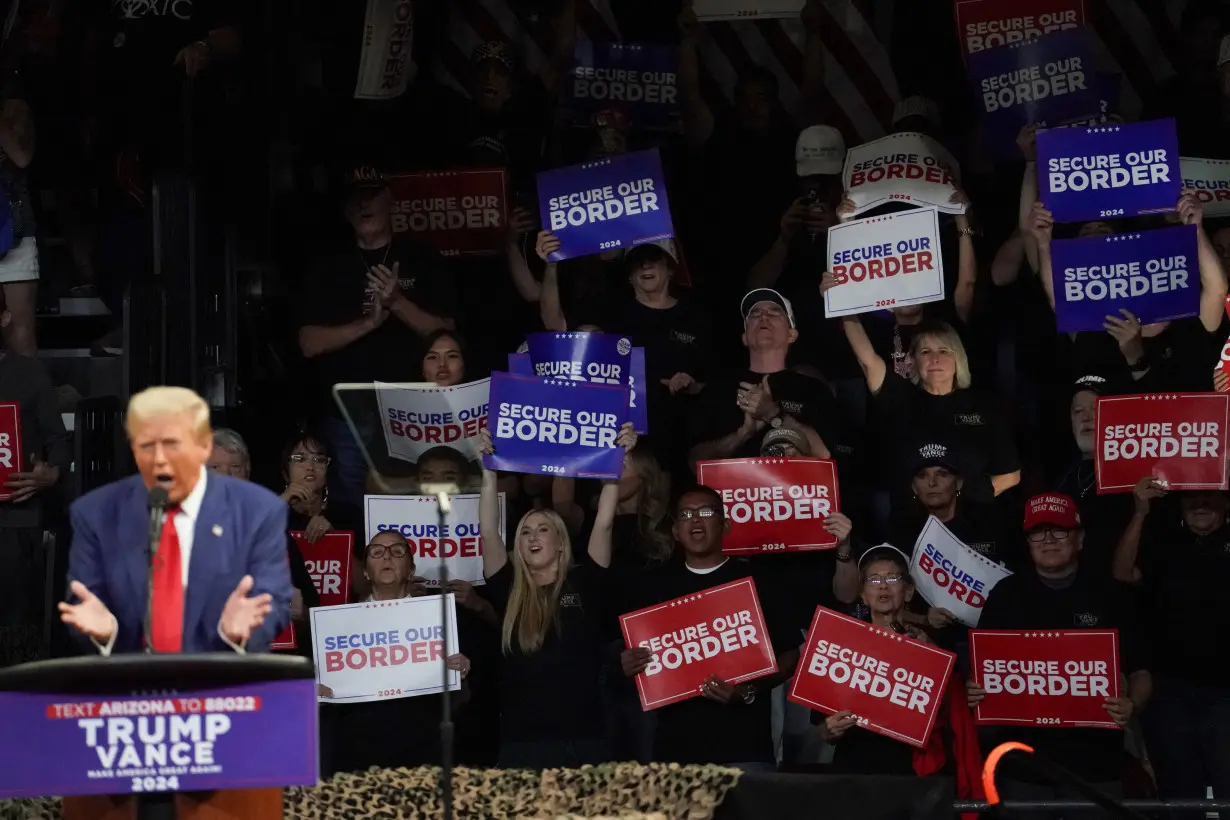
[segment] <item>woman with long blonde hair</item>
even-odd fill
[[[586,555],[575,562],[567,526],[554,510],[533,510],[523,515],[512,534],[512,550],[508,550],[500,533],[500,508],[496,473],[483,467],[480,519],[484,568],[489,596],[500,618],[502,657],[499,685],[501,703],[499,765],[503,768],[532,768],[573,767],[608,759],[600,686],[604,637],[609,630],[605,572],[611,561],[612,529],[619,495],[617,482],[605,482],[601,491]],[[621,431],[616,444],[631,451],[637,437],[629,423]],[[495,452],[489,434],[480,434],[483,453]]]

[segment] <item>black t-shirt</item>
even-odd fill
[[[501,738],[503,742],[591,739],[604,736],[604,723],[600,684],[603,646],[609,614],[607,580],[603,569],[590,562],[572,567],[563,586],[554,628],[548,629],[540,650],[530,655],[523,654],[514,643],[509,652],[502,655],[500,678]],[[506,610],[514,575],[511,560],[487,581],[487,594],[501,620]]]
[[[989,503],[995,497],[988,477],[1018,471],[1020,466],[1011,428],[991,399],[966,387],[937,397],[890,371],[873,403],[873,429],[878,431],[881,445],[881,480],[900,503],[906,496],[918,447],[926,443],[938,441],[954,446],[964,480],[963,494],[974,501]]]
[[[1150,370],[1136,384],[1136,392],[1206,392],[1212,390],[1212,371],[1219,359],[1221,348],[1230,329],[1230,322],[1224,317],[1217,331],[1210,333],[1197,316],[1171,322],[1163,332],[1155,336],[1144,338],[1145,358]]]
[[[673,307],[665,309],[649,308],[631,297],[620,303],[606,328],[611,333],[628,334],[635,344],[645,348],[646,377],[649,387],[659,385],[661,379],[669,379],[677,373],[687,373],[700,382],[704,382],[709,368],[710,342],[710,325],[707,313],[688,296],[682,295]]]
[[[440,257],[425,245],[396,239],[390,246],[374,250],[362,250],[356,247],[321,259],[306,278],[298,303],[298,325],[338,326],[358,320],[370,312],[374,293],[367,285],[366,274],[371,267],[382,264],[392,269],[396,263],[402,293],[425,311],[440,317],[452,317],[455,309],[455,292],[451,277]],[[422,338],[395,316],[389,315],[380,327],[343,348],[319,356],[310,361],[317,389],[318,408],[334,416],[339,414],[328,396],[332,386],[340,382],[417,382],[422,380],[422,359],[425,349]]]
[[[1090,458],[1078,461],[1062,476],[1054,489],[1068,495],[1076,501],[1083,531],[1081,561],[1084,568],[1108,578],[1114,550],[1132,514],[1133,502],[1132,493],[1117,493],[1101,494],[1097,492],[1094,460]]]
[[[1160,674],[1197,682],[1224,690],[1229,686],[1222,664],[1230,651],[1230,614],[1225,605],[1225,590],[1230,583],[1230,525],[1202,537],[1175,523],[1179,515],[1167,516],[1163,507],[1152,514],[1141,540],[1137,563],[1141,573],[1149,614],[1143,619],[1148,625],[1154,669]]]
[[[988,595],[979,624],[981,629],[1117,629],[1119,634],[1120,670],[1125,676],[1148,667],[1148,657],[1134,618],[1130,590],[1125,586],[1082,569],[1064,588],[1046,583],[1033,572],[1025,570],[1000,581]],[[1102,729],[1016,727],[985,727],[980,734],[993,742],[982,747],[987,749],[1010,740],[1026,743],[1048,758],[1095,783],[1120,780],[1123,767],[1123,734],[1118,731]],[[1126,697],[1126,689],[1121,689],[1121,695]]]
[[[661,762],[710,763],[773,762],[775,758],[772,736],[770,696],[766,691],[757,695],[753,703],[720,704],[700,696],[657,709],[658,723],[655,736],[654,759]],[[783,595],[774,582],[743,559],[731,558],[712,571],[702,574],[689,569],[680,555],[673,561],[644,577],[638,609],[667,601],[753,576],[773,649],[779,654],[802,644],[804,637],[791,627],[789,614],[782,610]]]
[[[147,150],[166,151],[173,147],[159,144],[166,138],[183,143],[180,96],[187,83],[183,68],[173,64],[179,51],[193,42],[207,38],[212,30],[241,23],[243,5],[235,0],[116,0],[88,3],[97,40],[98,60],[93,67],[98,97],[94,102],[97,111],[104,117],[103,143],[114,140]]]
[[[840,411],[830,388],[823,382],[790,369],[768,374],[771,394],[784,413],[813,428],[831,449],[842,436]],[[692,418],[689,430],[689,442],[691,446],[721,438],[738,430],[745,419],[736,402],[740,383],[759,385],[766,374],[744,370],[716,375],[699,395],[699,405]],[[755,436],[731,457],[751,457],[759,455],[762,436]]]

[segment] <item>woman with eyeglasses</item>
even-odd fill
[[[331,771],[362,772],[373,766],[387,768],[438,765],[440,760],[440,736],[441,700],[439,695],[423,695],[355,704],[328,704],[328,726],[332,739]],[[375,534],[363,551],[362,570],[371,590],[365,601],[386,601],[437,594],[415,576],[415,563],[406,539],[399,532],[386,530]],[[455,714],[466,709],[471,663],[466,654],[456,653],[446,659],[447,668],[461,673],[464,689],[452,703]],[[473,626],[458,607],[458,647],[466,646]]]
[[[533,510],[524,514],[511,534],[512,550],[507,549],[500,532],[497,474],[484,467],[480,504],[480,525],[487,590],[501,619],[502,662],[498,680],[501,702],[499,767],[540,769],[603,762],[609,757],[600,685],[605,638],[610,632],[606,570],[611,564],[613,523],[618,505],[618,482],[605,482],[600,493],[585,557],[575,561],[567,526],[554,509]],[[631,424],[625,424],[615,443],[629,451],[637,440]],[[483,454],[495,452],[489,432],[479,434]]]
[[[308,543],[315,544],[326,532],[335,531],[362,533],[362,519],[358,510],[348,505],[331,502],[328,496],[326,477],[331,460],[327,440],[314,432],[306,431],[294,435],[282,451],[282,469],[285,488],[280,495],[288,504],[288,532],[303,532]],[[358,598],[367,590],[354,583],[360,574],[357,565],[351,571],[352,583]],[[296,608],[292,602],[292,615]]]
[[[959,798],[978,799],[982,797],[978,781],[982,763],[976,730],[965,697],[963,683],[950,681],[941,701],[940,709],[927,746],[921,749],[857,726],[858,716],[846,708],[828,716],[813,712],[813,721],[818,723],[821,737],[834,746],[833,771],[855,774],[941,776],[954,777]],[[927,643],[933,643],[924,629],[908,622],[907,607],[915,592],[909,573],[909,558],[893,545],[882,544],[866,551],[858,563],[861,586],[858,599],[866,607],[871,625]]]

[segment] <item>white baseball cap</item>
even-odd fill
[[[1219,53],[1217,63],[1218,67],[1230,61],[1230,35],[1225,35],[1221,40],[1219,49]]]
[[[860,558],[857,565],[861,569],[868,560],[878,555],[882,556],[886,553],[892,553],[899,557],[907,568],[910,566],[910,559],[903,551],[888,543],[882,543],[866,550]]]
[[[796,328],[796,323],[791,302],[777,291],[769,288],[761,288],[753,290],[746,294],[741,303],[741,314],[745,324],[752,309],[761,302],[769,302],[779,305],[785,312],[791,328]]]
[[[845,140],[836,128],[826,125],[814,125],[802,130],[796,142],[795,155],[797,176],[802,178],[817,175],[836,175],[842,173],[846,151]]]

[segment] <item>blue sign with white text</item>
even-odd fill
[[[617,480],[622,473],[624,449],[615,445],[621,427],[628,419],[628,391],[625,387],[559,379],[549,379],[493,373],[491,377],[491,412],[488,425],[496,453],[483,456],[485,466],[492,470],[531,474],[545,474],[566,477]]]
[[[565,90],[567,107],[585,118],[604,108],[617,107],[629,113],[633,127],[644,129],[666,129],[678,121],[680,112],[677,88],[678,48],[671,45],[597,42],[583,39],[577,43]],[[577,124],[589,127],[588,119]]]
[[[266,682],[147,695],[27,693],[0,692],[0,718],[5,728],[0,735],[0,799],[46,796],[205,791],[317,784],[319,771],[317,748],[317,690],[315,680],[305,679]]]
[[[1058,330],[1062,332],[1101,331],[1107,315],[1122,319],[1121,309],[1129,311],[1144,324],[1194,316],[1199,313],[1201,288],[1196,227],[1189,225],[1158,229],[1146,232],[1053,241],[1051,245],[1052,274]]]
[[[1089,127],[1057,128],[1040,131],[1037,136],[1039,188],[1041,199],[1058,222],[1081,222],[1175,210],[1182,182],[1174,119],[1163,119],[1143,122]]]
[[[629,418],[638,433],[647,434],[647,417],[644,396],[644,374],[642,369],[638,383],[633,365],[634,350],[628,338],[612,334],[584,332],[538,333],[529,335],[527,339],[534,375],[542,378],[565,379],[601,384],[623,385],[629,388]]]
[[[537,177],[540,213],[543,227],[559,237],[561,248],[550,255],[550,261],[558,261],[614,249],[625,248],[673,237],[674,232],[659,155],[655,148],[539,173]]]
[[[1018,153],[1016,138],[1021,128],[1028,124],[1054,125],[1100,114],[1104,105],[1095,74],[1092,47],[1088,30],[1080,26],[1046,34],[1040,37],[971,53],[968,58],[968,74],[978,95],[989,145],[1000,156],[1012,156]]]

